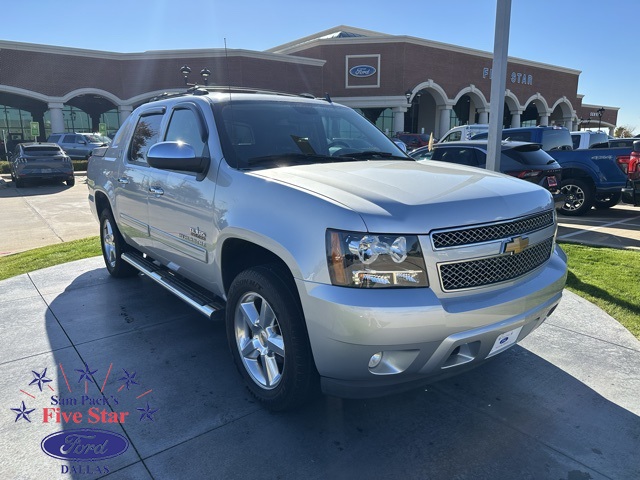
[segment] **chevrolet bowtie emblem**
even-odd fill
[[[529,246],[529,239],[526,237],[522,237],[518,236],[520,237],[515,237],[510,239],[509,241],[503,242],[502,249],[502,253],[517,254],[521,253],[525,249]]]

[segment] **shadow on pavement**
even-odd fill
[[[103,268],[92,268],[81,274],[67,272],[53,278],[31,277],[48,307],[38,314],[53,352],[32,351],[4,369],[16,391],[23,374],[45,369],[59,398],[69,399],[60,412],[83,412],[81,424],[43,423],[43,408],[51,408],[51,391],[36,395],[32,424],[4,425],[11,446],[5,454],[15,460],[2,473],[12,478],[98,478],[109,472],[108,479],[245,478],[355,478],[556,479],[579,480],[606,478],[640,479],[640,417],[605,397],[549,361],[518,345],[471,372],[409,393],[365,401],[322,397],[299,411],[274,415],[261,408],[245,389],[230,356],[222,323],[211,323],[143,276],[125,280],[112,280]],[[39,447],[41,440],[58,429],[67,432],[79,428],[95,428],[123,435],[131,445],[126,452],[111,459],[88,462],[67,462],[49,457]],[[88,408],[96,408],[106,417],[125,421],[89,423]]]

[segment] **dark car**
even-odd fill
[[[540,144],[511,141],[503,141],[500,168],[501,172],[539,185],[547,189],[552,193],[556,204],[556,208],[561,208],[567,196],[560,193],[560,185],[562,178],[562,168],[549,154],[542,149]],[[431,160],[442,161],[486,169],[487,141],[479,140],[471,140],[462,142],[450,142],[434,145],[430,156]],[[411,157],[418,159],[423,155],[423,149],[412,152]]]
[[[68,186],[73,186],[75,182],[72,162],[68,155],[64,152],[60,146],[54,143],[21,143],[16,146],[10,158],[10,170],[12,179],[18,188],[22,187],[26,180],[43,180],[47,179],[65,181]]]

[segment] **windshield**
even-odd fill
[[[228,163],[234,168],[249,168],[271,166],[270,162],[279,165],[286,164],[388,159],[411,160],[387,137],[363,117],[350,108],[330,103],[314,103],[294,100],[285,101],[246,100],[242,99],[213,105],[224,155]]]

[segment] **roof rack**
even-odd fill
[[[148,101],[153,101],[189,95],[206,95],[210,93],[241,93],[264,94],[268,94],[293,97],[314,98],[312,99],[318,98],[308,93],[294,94],[272,90],[257,88],[244,87],[226,86],[211,86],[191,85],[185,92],[165,92],[153,97]]]

